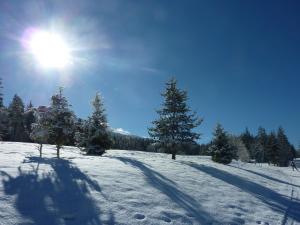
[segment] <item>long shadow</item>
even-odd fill
[[[245,179],[239,176],[208,166],[195,164],[196,163],[181,163],[192,167],[200,171],[208,174],[211,176],[221,180],[229,184],[239,188],[244,191],[254,196],[259,199],[266,204],[272,209],[285,215],[284,216],[283,220],[285,220],[289,217],[298,222],[300,222],[300,201],[294,201],[272,190],[261,185]]]
[[[126,164],[129,164],[134,167],[140,170],[144,175],[148,183],[153,187],[157,189],[170,198],[174,202],[181,207],[188,213],[197,219],[200,224],[210,224],[214,223],[221,224],[213,218],[206,212],[202,208],[201,210],[201,205],[190,196],[181,191],[176,187],[174,181],[170,182],[170,180],[161,174],[151,169],[141,162],[131,158],[123,157],[111,157],[121,161]]]
[[[284,181],[270,176],[257,172],[253,171],[238,167],[231,165],[227,165],[234,168],[235,168],[251,173],[262,177],[270,180],[284,184],[290,185],[296,187],[300,188],[300,186],[299,185],[295,185],[295,184]]]
[[[2,177],[5,195],[16,195],[15,206],[19,213],[33,221],[26,224],[46,225],[56,225],[60,224],[71,225],[80,225],[84,224],[101,225],[100,214],[100,209],[96,204],[91,194],[90,189],[101,193],[100,186],[67,160],[61,159],[43,159],[36,157],[30,157],[23,162],[32,164],[37,163],[38,167],[29,171],[23,171],[20,166],[18,169],[18,176],[14,177],[2,171],[0,173]],[[53,172],[43,173],[38,173],[38,168],[39,164],[48,164],[53,168]],[[111,213],[111,217],[107,224],[114,224],[114,218]],[[25,225],[26,223],[21,223]]]

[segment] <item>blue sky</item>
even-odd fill
[[[0,75],[3,79],[4,85],[5,103],[8,104],[14,94],[18,93],[26,103],[31,99],[34,105],[48,105],[51,94],[56,91],[58,86],[65,86],[65,92],[77,115],[85,118],[91,111],[90,102],[96,91],[100,91],[104,99],[110,125],[116,128],[122,128],[136,135],[147,136],[147,128],[156,117],[155,109],[159,108],[162,101],[160,94],[164,88],[164,84],[172,75],[178,79],[179,87],[188,90],[190,106],[205,120],[198,130],[203,134],[201,142],[207,142],[216,123],[220,122],[231,133],[241,133],[247,125],[252,132],[256,132],[258,126],[263,126],[269,131],[283,126],[291,141],[297,146],[300,142],[299,130],[300,124],[299,84],[300,60],[300,1],[255,0],[251,1],[224,0],[194,1],[112,1],[108,0],[82,1],[42,1],[32,1],[2,0],[0,6]],[[59,32],[73,49],[74,63],[68,70],[41,69],[25,51],[19,41],[27,27],[35,27]]]

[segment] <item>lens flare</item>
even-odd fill
[[[34,57],[39,64],[40,65],[45,68],[64,68],[68,66],[72,63],[71,51],[67,44],[66,44],[61,36],[57,33],[50,32],[42,30],[33,30],[29,35],[27,40],[26,45],[29,51]]]

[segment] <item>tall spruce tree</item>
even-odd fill
[[[3,98],[3,91],[2,78],[0,78],[0,108],[3,108],[4,107]]]
[[[49,111],[48,122],[48,132],[50,144],[51,143],[56,145],[57,153],[57,158],[61,157],[60,156],[60,150],[62,146],[68,143],[71,135],[74,130],[74,125],[75,117],[73,113],[70,109],[70,106],[65,96],[63,96],[63,88],[59,88],[59,93],[52,96],[51,101],[51,106]]]
[[[276,134],[273,132],[271,132],[268,136],[266,151],[266,156],[268,160],[268,162],[274,164],[274,165],[278,165],[279,159],[279,153],[278,142]]]
[[[234,156],[233,148],[229,142],[229,139],[221,124],[217,124],[217,125],[213,134],[214,138],[210,147],[210,150],[212,154],[212,160],[219,163],[225,164],[229,164],[232,160]]]
[[[25,136],[24,117],[24,105],[22,100],[18,95],[14,95],[13,99],[8,108],[9,124],[9,136],[11,141],[23,141],[25,140]]]
[[[262,149],[262,162],[268,162],[268,160],[266,154],[268,136],[265,129],[264,128],[260,126],[258,129],[258,132],[256,138],[256,143],[257,141],[260,145]]]
[[[244,132],[244,133],[241,134],[241,139],[246,147],[249,153],[251,158],[254,159],[255,157],[255,152],[252,150],[254,150],[253,146],[254,142],[254,138],[252,134],[250,132],[248,128],[246,128]]]
[[[279,126],[277,134],[278,148],[279,152],[278,153],[278,157],[279,161],[278,162],[279,166],[288,166],[289,161],[293,158],[292,152],[291,149],[291,145],[288,140],[287,136],[286,136],[283,128]]]
[[[26,136],[28,140],[29,141],[31,140],[30,135],[32,131],[32,123],[33,125],[36,121],[35,112],[35,108],[34,110],[31,100],[29,104],[29,106],[28,104],[24,113],[24,123]]]
[[[201,124],[202,120],[197,117],[195,112],[191,112],[191,111],[187,104],[188,97],[187,96],[187,92],[177,88],[177,81],[173,78],[168,82],[166,84],[166,88],[165,92],[161,94],[164,98],[164,102],[161,110],[157,111],[159,118],[153,122],[153,127],[149,129],[149,134],[152,139],[156,142],[163,148],[165,152],[172,154],[172,159],[175,159],[178,149],[193,143],[200,138],[200,134],[193,132],[193,129]]]
[[[5,141],[9,139],[9,134],[8,130],[9,124],[8,113],[7,109],[4,105],[3,100],[3,93],[2,78],[0,78],[0,142],[1,140]]]
[[[8,141],[9,139],[9,121],[8,112],[6,108],[5,107],[1,107],[3,108],[0,108],[0,141]]]
[[[87,154],[102,155],[105,151],[111,147],[112,143],[108,130],[107,119],[105,112],[105,107],[104,109],[103,101],[99,93],[97,93],[92,103],[93,107],[93,111],[91,116],[83,124],[82,131],[78,134],[77,132],[77,144],[79,147],[83,147]]]

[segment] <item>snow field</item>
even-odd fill
[[[120,224],[267,224],[300,224],[300,204],[299,200],[300,182],[300,172],[293,171],[289,168],[282,168],[265,165],[242,164],[234,162],[227,166],[214,163],[209,157],[199,156],[178,156],[174,162],[168,154],[118,150],[109,150],[103,157],[87,156],[81,154],[77,148],[67,147],[61,150],[61,159],[55,159],[56,153],[54,146],[45,145],[42,160],[38,156],[38,151],[35,144],[1,142],[0,150],[0,225],[29,224],[49,225]]]

